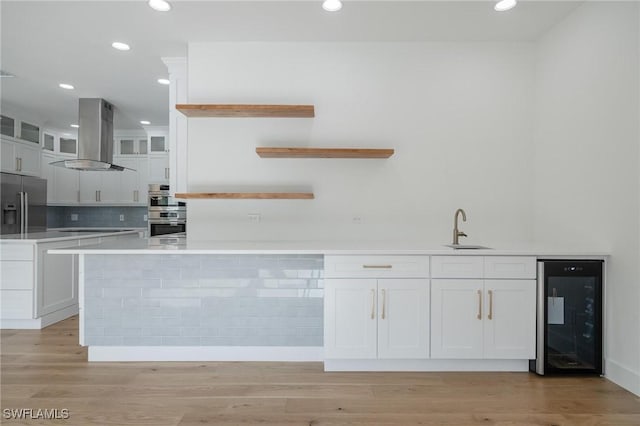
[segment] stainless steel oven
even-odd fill
[[[170,195],[169,185],[159,184],[149,184],[149,191],[148,214],[149,235],[152,236],[186,232],[186,223],[187,215],[185,202],[179,201]]]

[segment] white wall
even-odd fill
[[[281,189],[312,189],[317,198],[312,201],[189,201],[189,237],[196,239],[406,239],[450,243],[454,209],[466,208],[469,220],[462,227],[470,236],[469,243],[522,242],[532,238],[532,102],[534,79],[534,49],[532,44],[450,43],[193,43],[189,45],[189,103],[234,103],[315,104],[315,119],[210,118],[189,120],[188,182],[190,191]],[[255,146],[360,147],[396,148],[396,154],[388,160],[322,160],[260,159],[255,153]],[[249,224],[248,213],[262,213],[261,224]],[[362,225],[353,224],[353,217],[361,217]]]
[[[640,256],[639,237],[640,233],[639,100],[639,15],[637,2],[622,3],[586,3],[548,33],[539,43],[537,55],[537,91],[535,137],[535,198],[534,239],[547,243],[609,247],[612,254],[608,267],[606,295],[606,336],[607,376],[640,395]]]

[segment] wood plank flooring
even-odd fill
[[[540,377],[524,373],[323,373],[322,363],[247,363],[243,362],[157,363],[87,363],[85,349],[77,344],[77,316],[39,331],[4,330],[1,334],[1,409],[69,409],[69,418],[65,420],[8,420],[0,417],[1,424],[125,425],[184,426],[209,424],[216,425],[583,425],[640,426],[640,399],[605,379],[595,378]]]

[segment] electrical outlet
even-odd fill
[[[144,215],[143,216],[143,221],[146,221],[144,222],[148,221],[148,215],[146,214]]]
[[[71,221],[78,221],[78,219],[79,215],[77,214],[71,214]]]
[[[125,218],[124,214],[120,214],[119,219],[122,223],[125,219]]]
[[[355,224],[362,224],[362,218],[360,217],[353,217],[352,219],[352,223]]]
[[[261,220],[261,214],[259,213],[252,213],[248,214],[249,221],[252,223],[259,223]]]

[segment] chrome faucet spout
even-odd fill
[[[462,237],[467,237],[467,234],[459,230],[458,225],[458,221],[459,215],[462,215],[462,218],[465,223],[466,221],[466,214],[464,210],[462,209],[457,209],[454,215],[454,219],[453,240],[453,245],[458,245],[459,243],[459,238]]]

